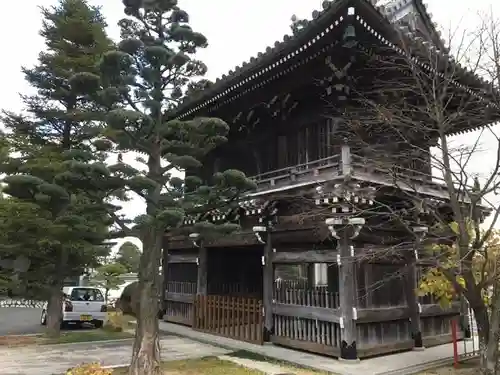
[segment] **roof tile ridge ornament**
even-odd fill
[[[390,16],[391,17],[402,8],[412,1],[412,0],[395,0],[391,2],[377,7],[378,9],[381,8],[380,10],[384,13],[381,13],[386,16]],[[376,6],[377,1],[375,1],[375,4],[373,4],[373,0],[371,3]]]

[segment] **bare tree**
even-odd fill
[[[481,14],[479,27],[459,34],[455,32],[449,42],[455,52],[440,51],[424,38],[417,38],[405,28],[401,28],[398,45],[390,45],[380,53],[380,45],[367,51],[379,51],[378,55],[367,52],[365,68],[371,80],[353,82],[353,97],[356,103],[342,114],[346,120],[345,136],[354,147],[353,170],[365,170],[367,175],[377,174],[394,186],[400,196],[413,206],[395,207],[383,202],[377,202],[385,208],[372,214],[383,215],[411,233],[411,227],[420,224],[428,225],[431,242],[448,245],[434,248],[427,260],[432,267],[439,269],[457,292],[466,298],[475,315],[482,357],[481,369],[484,374],[495,374],[498,355],[498,337],[500,333],[500,304],[498,278],[498,258],[489,245],[500,211],[496,197],[500,187],[500,137],[490,126],[500,119],[500,96],[497,89],[500,85],[500,23],[492,14]],[[455,249],[456,256],[450,258],[450,249]]]

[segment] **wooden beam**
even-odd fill
[[[284,347],[288,347],[312,353],[318,353],[327,356],[336,357],[340,357],[340,349],[331,345],[321,344],[315,342],[303,340],[298,340],[283,336],[273,335],[269,340],[274,344],[279,345]]]
[[[193,253],[169,253],[168,262],[171,263],[196,263],[197,261],[198,255]]]
[[[334,323],[339,323],[340,313],[339,309],[334,309],[310,306],[306,306],[275,303],[272,307],[273,314],[284,316],[308,319]]]
[[[357,323],[370,323],[388,321],[407,319],[409,316],[409,309],[405,306],[400,307],[391,307],[369,308],[361,308],[357,310]]]
[[[460,302],[453,302],[450,307],[444,308],[438,304],[431,304],[421,305],[421,317],[442,316],[447,315],[451,315],[460,314]]]
[[[410,318],[410,309],[406,306],[402,306],[398,307],[390,307],[368,308],[361,308],[357,310],[357,323],[369,323],[389,321],[402,320]],[[449,308],[444,309],[438,304],[421,305],[421,310],[420,317],[428,317],[437,316],[454,315],[460,313],[460,305],[457,301]]]
[[[166,291],[165,298],[168,301],[187,303],[191,304],[194,303],[194,295],[192,294],[175,293]]]
[[[279,251],[272,254],[272,262],[275,263],[337,263],[337,258],[338,252],[334,250],[309,250],[307,251],[287,252],[283,252]]]

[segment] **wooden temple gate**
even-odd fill
[[[215,248],[207,248],[201,247],[197,249],[171,250],[168,255],[168,266],[165,299],[166,312],[165,321],[192,326],[193,329],[258,344],[263,344],[262,272],[261,257],[260,253],[254,249],[231,249],[221,251]]]

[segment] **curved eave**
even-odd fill
[[[441,37],[441,33],[437,29],[437,24],[432,21],[432,16],[429,12],[426,4],[421,0],[414,0],[414,4],[422,19],[431,34],[430,36],[433,41],[437,47],[444,51],[448,50],[446,43]]]
[[[500,98],[500,93],[492,87],[491,83],[457,63],[454,60],[447,52],[439,49],[435,46],[421,38],[416,36],[407,28],[394,25],[387,20],[387,22],[380,22],[379,13],[374,8],[370,9],[369,8],[362,12],[362,16],[356,16],[356,20],[383,45],[390,48],[400,55],[405,56],[408,46],[416,53],[411,56],[417,64],[436,75],[446,79],[458,89],[484,103],[485,109],[490,107],[493,111],[490,116],[490,121],[477,126],[472,126],[470,131],[476,130],[484,126],[498,121],[500,117],[500,107],[498,104],[498,98]],[[443,66],[450,63],[454,65],[456,79],[451,79],[443,73],[427,63],[429,56],[432,56],[432,61],[441,61]],[[450,133],[450,135],[468,132],[469,128]]]
[[[336,1],[323,1],[323,11],[312,11],[313,18],[304,29],[296,35],[285,35],[282,41],[275,41],[274,47],[268,46],[264,52],[244,63],[220,78],[198,98],[186,102],[180,105],[171,117],[178,118],[190,118],[201,112],[206,112],[208,108],[221,101],[226,101],[230,95],[247,87],[250,88],[261,75],[270,71],[279,71],[281,64],[292,55],[297,55],[297,49],[306,49],[322,31],[345,11],[352,6],[370,14],[369,20],[368,31],[378,29],[380,33],[378,37],[382,44],[391,45],[398,52],[403,53],[401,46],[401,35],[408,42],[427,52],[436,53],[441,58],[453,61],[446,48],[442,50],[412,33],[406,28],[396,26],[390,22],[390,18],[399,8],[376,7],[373,0],[338,0]],[[492,86],[486,81],[468,70],[457,63],[457,70],[462,79],[454,83],[470,94],[483,97],[488,94],[487,89]],[[425,6],[421,4],[426,14]],[[445,46],[443,40],[441,45]]]
[[[306,47],[309,42],[317,36],[321,29],[325,29],[331,21],[343,9],[347,9],[348,4],[353,0],[338,0],[336,1],[323,1],[323,11],[316,10],[312,12],[312,19],[305,28],[295,35],[285,34],[282,41],[276,40],[273,47],[268,46],[265,51],[258,54],[257,57],[251,57],[249,61],[242,64],[215,81],[214,85],[204,91],[202,95],[194,100],[190,100],[180,105],[172,117],[195,115],[193,113],[206,107],[210,104],[224,97],[235,89],[244,85],[251,86],[253,80],[261,75],[262,70],[266,68],[279,69],[282,57],[294,52],[298,48]]]

